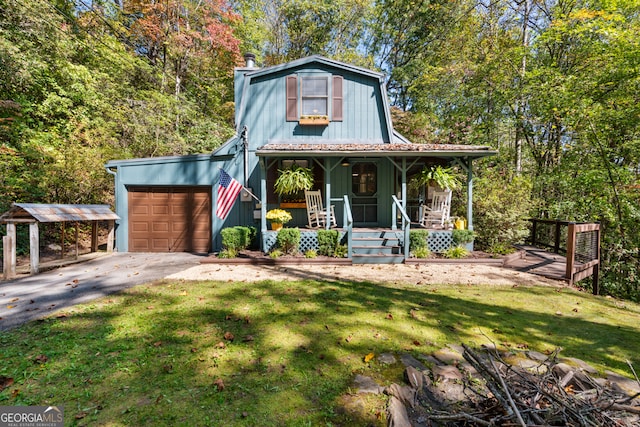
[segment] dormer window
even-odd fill
[[[297,121],[301,124],[327,124],[331,121],[342,121],[343,104],[343,76],[295,75],[286,76],[286,121]]]
[[[301,77],[301,116],[328,116],[329,83],[327,77]]]

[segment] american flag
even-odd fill
[[[216,215],[221,219],[225,219],[233,206],[234,203],[237,196],[243,187],[240,183],[227,174],[223,169],[220,173],[217,202]]]

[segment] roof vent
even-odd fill
[[[246,53],[245,52],[244,57],[246,64],[246,68],[254,68],[256,67],[255,62],[255,58],[256,58],[255,54],[250,53]]]

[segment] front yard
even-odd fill
[[[385,425],[385,396],[365,397],[357,407],[349,404],[355,374],[368,375],[382,385],[401,381],[402,366],[381,364],[376,357],[382,353],[410,353],[419,358],[453,342],[475,346],[492,341],[502,348],[550,352],[561,346],[563,356],[580,358],[602,371],[609,369],[630,377],[627,361],[640,368],[640,306],[559,287],[475,285],[443,286],[319,280],[242,282],[234,281],[185,281],[176,280],[143,285],[3,334],[0,338],[0,405],[64,405],[66,425],[79,425]],[[375,355],[365,363],[365,355]]]

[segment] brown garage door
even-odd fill
[[[189,252],[208,253],[211,247],[211,218],[212,214],[211,199],[211,187],[129,187],[128,192],[129,214],[129,252]]]

